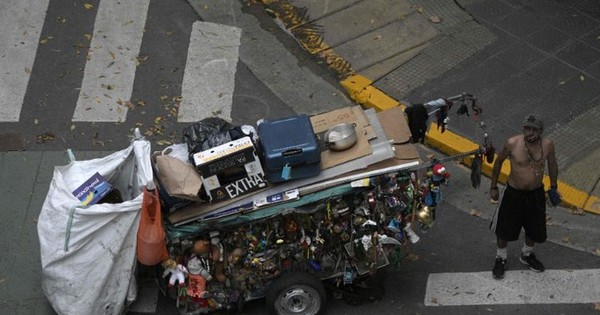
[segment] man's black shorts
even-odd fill
[[[505,190],[500,204],[495,214],[491,225],[498,237],[507,241],[514,241],[518,239],[522,228],[524,228],[526,236],[538,243],[544,242],[547,238],[546,227],[546,213],[545,194],[543,186],[533,190],[518,190],[512,187],[508,186]]]

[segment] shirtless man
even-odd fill
[[[495,161],[491,178],[490,196],[493,203],[497,203],[499,198],[499,191],[497,186],[498,178],[504,160],[509,158],[511,169],[503,195],[502,200],[495,213],[490,226],[495,231],[497,238],[497,253],[493,270],[493,278],[502,279],[505,273],[508,242],[518,240],[522,227],[525,231],[525,242],[523,246],[520,261],[534,271],[543,272],[545,267],[536,257],[533,252],[534,243],[543,243],[547,238],[546,229],[546,214],[545,193],[542,181],[546,162],[548,166],[548,173],[550,180],[550,189],[548,193],[552,204],[556,206],[560,201],[560,196],[557,191],[557,183],[558,167],[556,159],[554,142],[550,139],[541,137],[543,130],[543,123],[536,115],[528,115],[523,124],[523,133],[509,138],[504,144]]]

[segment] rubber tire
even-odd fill
[[[286,315],[295,314],[310,315],[314,315],[322,313],[326,304],[326,292],[322,282],[316,278],[311,274],[303,272],[291,272],[281,276],[277,279],[267,288],[266,297],[267,308],[271,314]]]

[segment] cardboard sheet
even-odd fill
[[[387,136],[394,144],[395,158],[404,162],[409,162],[419,160],[419,155],[415,145],[410,142],[411,133],[405,118],[403,110],[399,107],[394,108],[383,111],[377,113],[378,118]]]
[[[353,106],[331,111],[317,115],[311,116],[311,122],[313,126],[313,131],[320,136],[320,141],[322,141],[323,134],[330,128],[341,123],[356,123],[357,143],[350,148],[342,151],[329,150],[325,146],[321,146],[321,169],[323,170],[373,153],[369,144],[369,140],[375,138],[376,134],[370,124],[368,119],[360,106]]]

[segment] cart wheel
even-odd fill
[[[326,293],[324,288],[322,282],[310,274],[302,272],[291,272],[282,276],[276,280],[268,287],[266,297],[267,306],[271,313],[281,315],[299,314],[308,315],[314,315],[322,312],[326,302]]]

